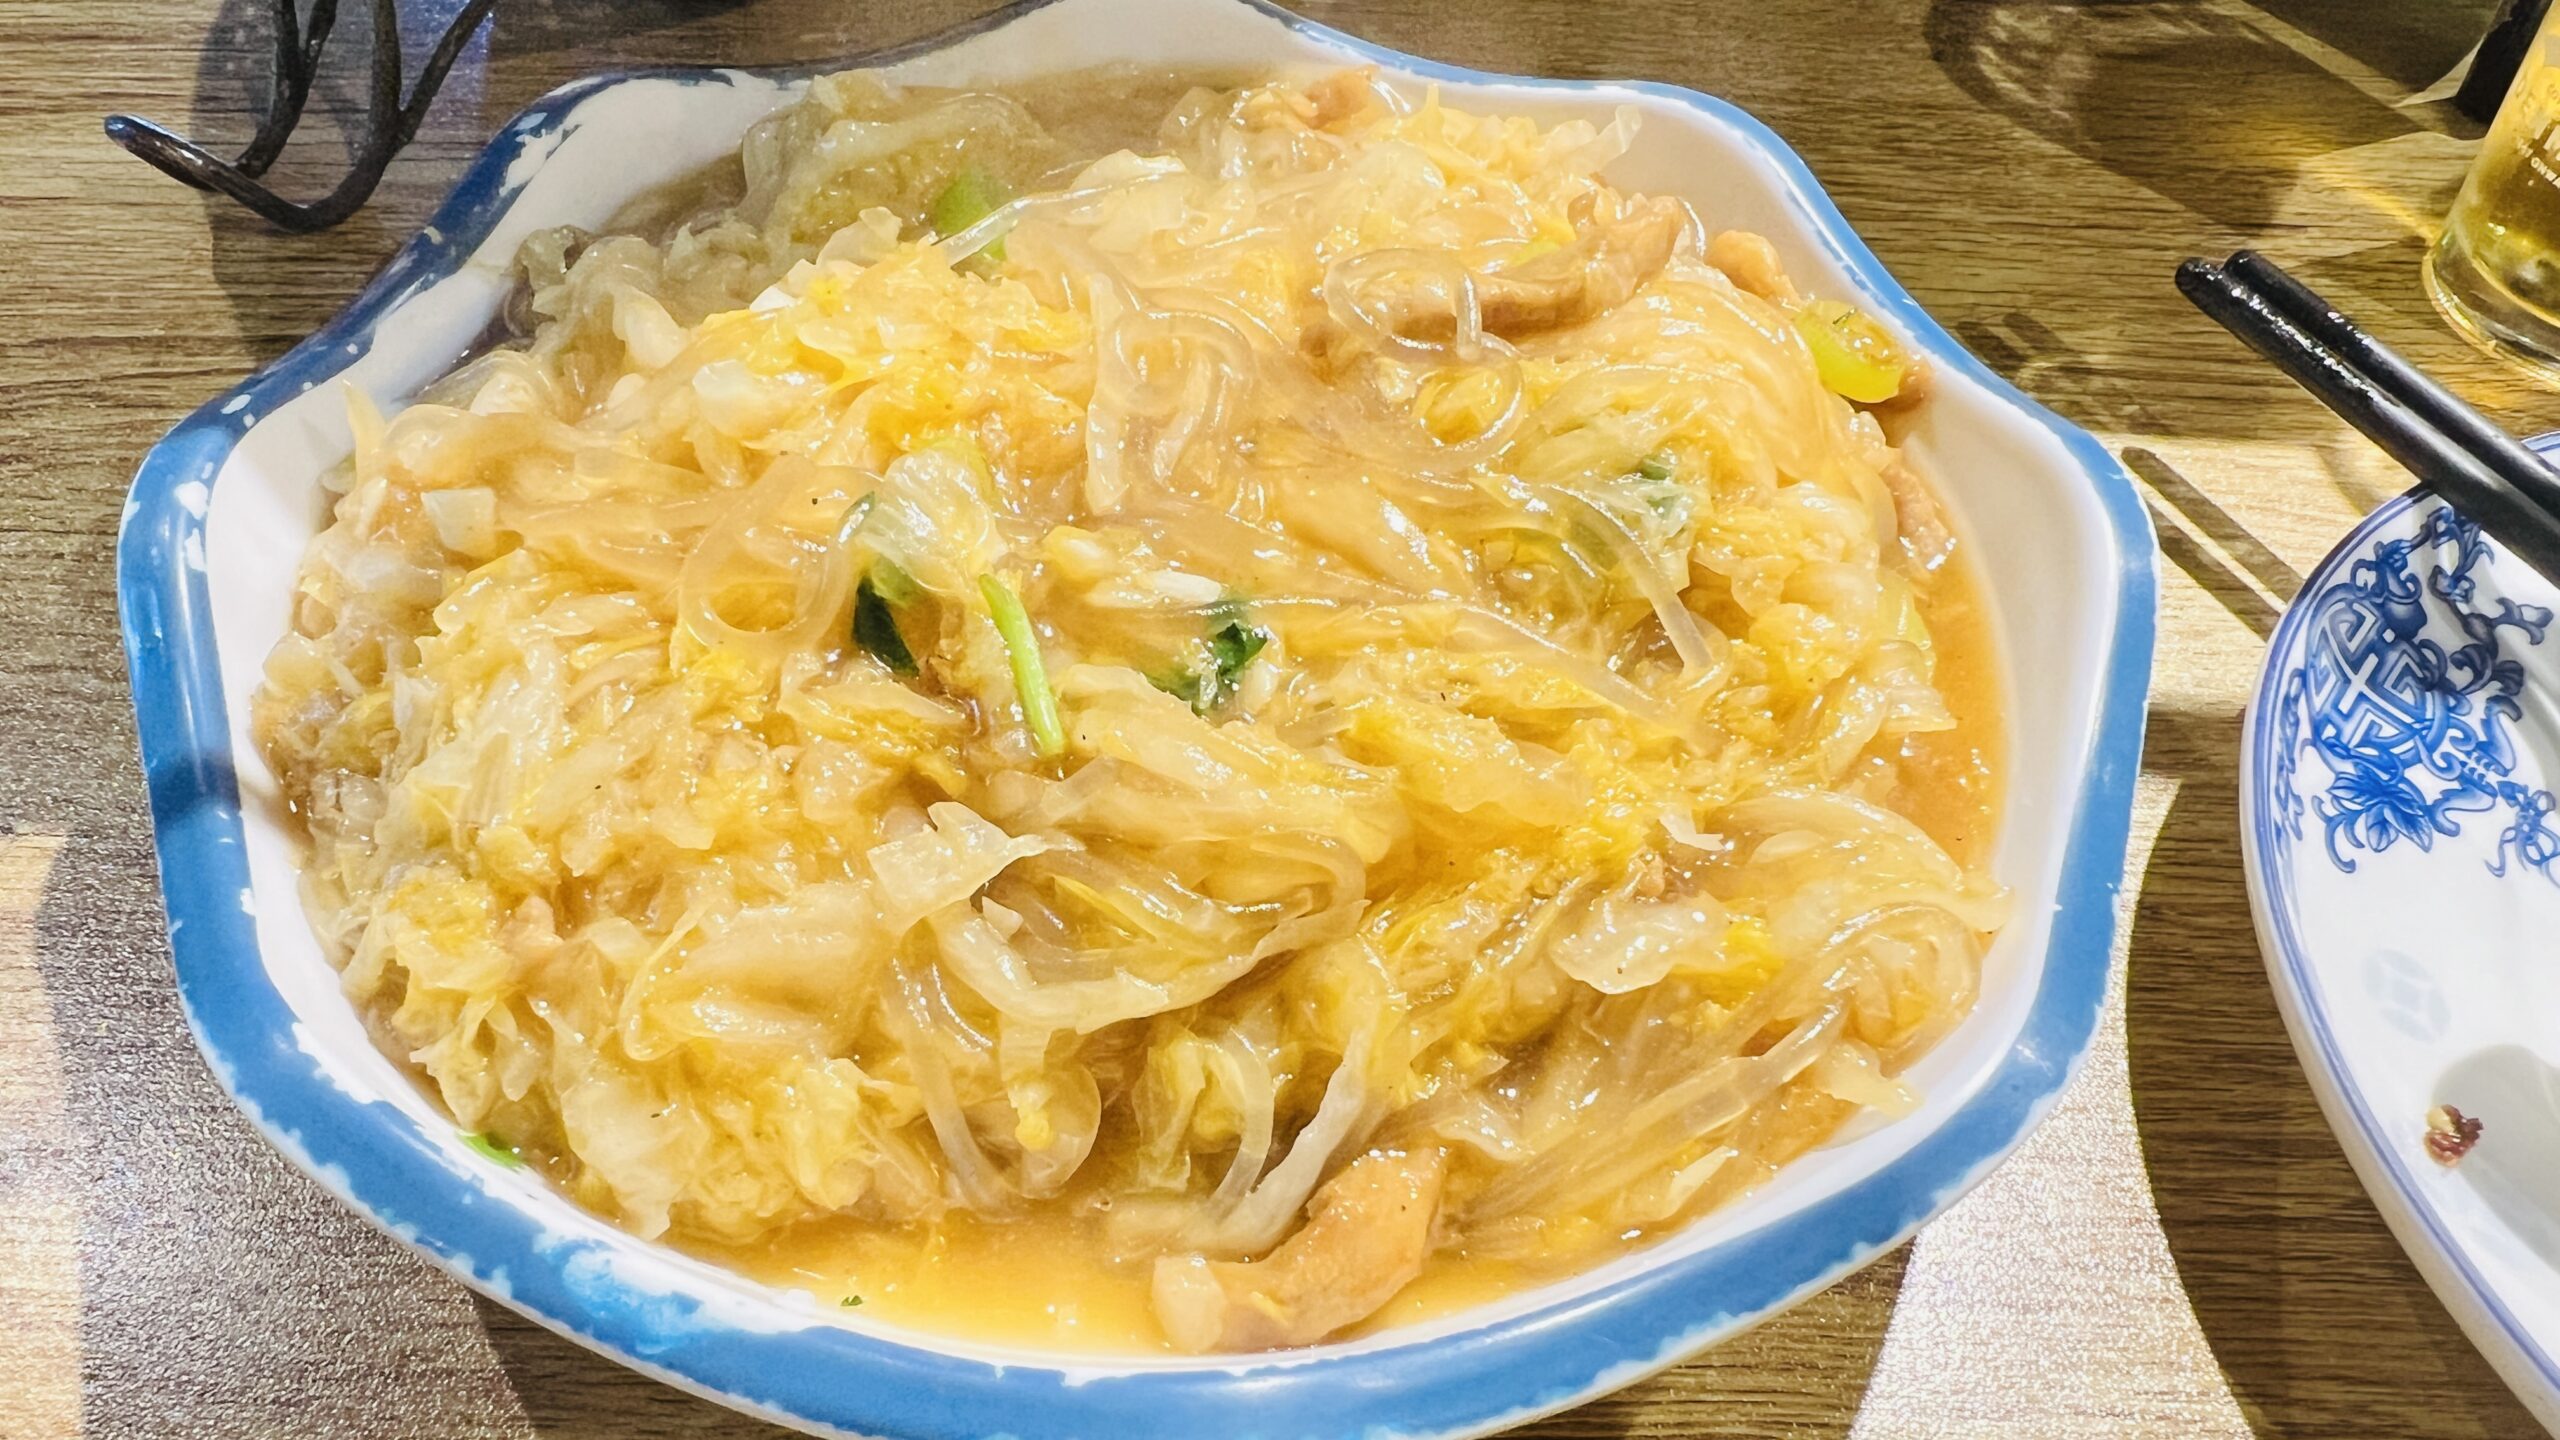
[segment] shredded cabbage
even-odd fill
[[[1978,867],[1990,769],[1981,704],[1946,679],[1983,670],[1941,524],[1872,415],[1910,368],[1870,321],[1846,370],[1841,308],[1808,308],[1751,236],[1715,241],[1685,205],[1618,192],[1597,171],[1635,142],[1632,111],[1602,126],[1472,114],[1352,76],[1192,92],[1128,149],[1100,143],[1028,99],[829,76],[760,127],[677,223],[527,243],[526,330],[386,419],[368,412],[256,703],[255,727],[310,840],[312,919],[385,1047],[416,1065],[461,1126],[643,1234],[761,1244],[822,1218],[919,1236],[952,1222],[1081,1216],[1129,1274],[1223,1275],[1180,1303],[1218,1306],[1356,1233],[1366,1254],[1417,1268],[1455,1251],[1564,1265],[1731,1199],[1862,1108],[1907,1108],[1903,1068],[1965,1015],[2003,896]],[[1186,1312],[1182,1334],[1319,1339],[1315,1330]],[[1400,1193],[1430,1212],[1374,1222],[1358,1207]]]

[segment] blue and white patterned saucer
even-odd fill
[[[2379,508],[2318,566],[2281,621],[2249,712],[2243,747],[2242,828],[2253,906],[2279,1005],[2328,1120],[2393,1232],[2469,1336],[2545,1425],[2560,1434],[2560,823],[2560,623],[2560,592],[2434,496],[2414,491]],[[2476,1146],[2449,1166],[2426,1145],[2430,1112],[2445,1105],[2483,1123]]]

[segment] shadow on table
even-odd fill
[[[2538,1433],[2531,1419],[2461,1333],[2406,1258],[2359,1187],[2301,1072],[2268,985],[2250,921],[2237,838],[2238,715],[2159,710],[2150,719],[2147,766],[2180,782],[2141,887],[2130,936],[2127,1023],[2132,1090],[2149,1175],[2166,1237],[2203,1333],[2259,1435],[2274,1437],[2419,1434],[2504,1440]]]
[[[2372,23],[2381,9],[2353,0],[2265,0],[2251,7],[2196,0],[1932,0],[1923,26],[1932,60],[1976,102],[2222,228],[2258,232],[2280,217],[2307,164],[2430,130],[2475,134],[2478,129],[2441,102],[2410,104],[2409,98],[2455,65],[2488,24],[2495,0],[2454,0],[2430,8],[2421,24]],[[2330,44],[2311,32],[2333,27],[2344,44]],[[2349,8],[2370,12],[2360,25],[2352,15],[2317,15]],[[2165,98],[2168,103],[2127,103],[2134,96]]]
[[[2181,256],[2262,246],[2421,366],[2452,371],[2468,399],[2504,414],[2548,409],[2529,381],[2475,363],[2466,344],[2437,319],[2420,283],[2418,261],[2461,178],[2454,157],[2480,129],[2440,101],[2417,101],[2487,27],[2493,0],[2396,7],[2352,0],[1928,0],[1921,27],[1931,62],[1971,102],[2015,131],[1979,130],[1973,143],[2031,167],[2054,204],[2045,217],[1985,229],[1985,248],[2018,264],[2086,271],[2088,294],[2068,300],[2048,291],[2024,337],[1982,333],[2025,317],[1950,313],[1967,345],[2072,420],[2105,431],[2265,442],[2333,436],[2335,423],[2272,368],[2256,366],[2171,288],[2171,268]],[[2100,196],[2124,215],[2125,236],[2101,242],[2106,212],[2086,206]]]
[[[1512,1433],[1527,1440],[1615,1440],[1619,1437],[1677,1435],[1686,1440],[1760,1440],[1778,1434],[1794,1440],[1847,1440],[1898,1295],[1907,1249],[1898,1249],[1865,1270],[1780,1317],[1693,1360],[1636,1386]],[[706,1437],[710,1440],[779,1440],[789,1432],[698,1399],[609,1361],[476,1294],[478,1318],[533,1431],[547,1440],[631,1440],[635,1437]]]

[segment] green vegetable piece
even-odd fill
[[[893,607],[903,607],[913,602],[921,592],[921,587],[912,574],[893,561],[883,558],[875,558],[867,573],[867,580],[879,597]]]
[[[522,1167],[527,1163],[519,1151],[482,1132],[461,1132],[461,1137],[466,1146],[504,1168],[513,1169]]]
[[[1189,668],[1175,667],[1147,675],[1149,682],[1157,688],[1183,701],[1197,712],[1205,715],[1208,711],[1203,699],[1203,677],[1198,671]]]
[[[867,521],[878,500],[878,491],[870,491],[856,498],[849,507],[840,523],[841,531],[846,534],[858,533]]]
[[[1211,664],[1206,670],[1180,666],[1148,677],[1156,687],[1185,701],[1196,713],[1205,717],[1231,699],[1238,687],[1242,670],[1272,641],[1271,631],[1249,622],[1242,600],[1228,599],[1211,608],[1206,644]]]
[[[1212,653],[1218,660],[1221,683],[1231,689],[1242,669],[1261,653],[1273,637],[1268,630],[1249,623],[1241,601],[1227,601],[1211,612],[1213,627],[1209,641]]]
[[[840,1300],[840,1306],[844,1308],[858,1308],[864,1303],[863,1297],[856,1295],[847,1295]]]
[[[1030,620],[1018,596],[997,575],[981,575],[978,586],[1007,649],[1018,701],[1039,754],[1053,757],[1064,752],[1065,738],[1056,701]]]
[[[857,588],[853,622],[854,638],[861,647],[884,662],[896,675],[909,678],[918,676],[920,669],[895,620],[892,604],[876,585],[873,576],[867,575]]]
[[[1636,473],[1646,480],[1653,482],[1663,482],[1671,479],[1675,469],[1675,458],[1667,451],[1657,451],[1643,458],[1636,467]]]
[[[988,171],[973,165],[963,167],[931,203],[927,219],[938,235],[949,237],[986,217],[1014,197],[1009,186]],[[1003,242],[1000,237],[978,252],[992,261],[1003,260]]]

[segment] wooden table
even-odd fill
[[[2357,0],[2187,0],[2079,5],[1997,0],[1761,0],[1748,4],[1382,0],[1308,6],[1344,29],[1461,64],[1570,76],[1648,75],[1733,97],[1794,141],[1890,267],[1979,354],[2122,453],[2143,484],[2164,549],[2160,655],[2132,851],[2125,964],[2094,1057],[2059,1111],[2004,1170],[1905,1249],[1735,1344],[1540,1428],[1544,1435],[1955,1437],[2526,1436],[2536,1433],[2393,1244],[2314,1107],[2263,979],[2235,847],[2238,718],[2276,610],[2349,521],[2405,483],[2376,453],[2187,308],[2168,283],[2182,254],[2260,245],[2520,430],[2560,425],[2560,405],[2453,341],[2420,294],[2417,258],[2467,159],[2470,131],[2424,95],[2479,31],[2487,2],[2390,8]],[[289,1169],[232,1109],[199,1062],[174,1002],[116,629],[111,563],[119,503],[140,452],[181,415],[323,322],[411,229],[501,118],[551,85],[612,63],[826,58],[932,32],[984,1],[508,0],[372,206],[332,235],[288,238],[157,177],[100,138],[98,116],[129,108],[236,142],[263,87],[266,0],[15,0],[0,12],[0,884],[0,1437],[727,1437],[777,1433],[589,1356],[435,1274]],[[365,23],[350,13],[314,109],[351,111]],[[282,168],[306,193],[334,175],[335,146],[303,143]],[[452,4],[410,0],[413,54]]]

